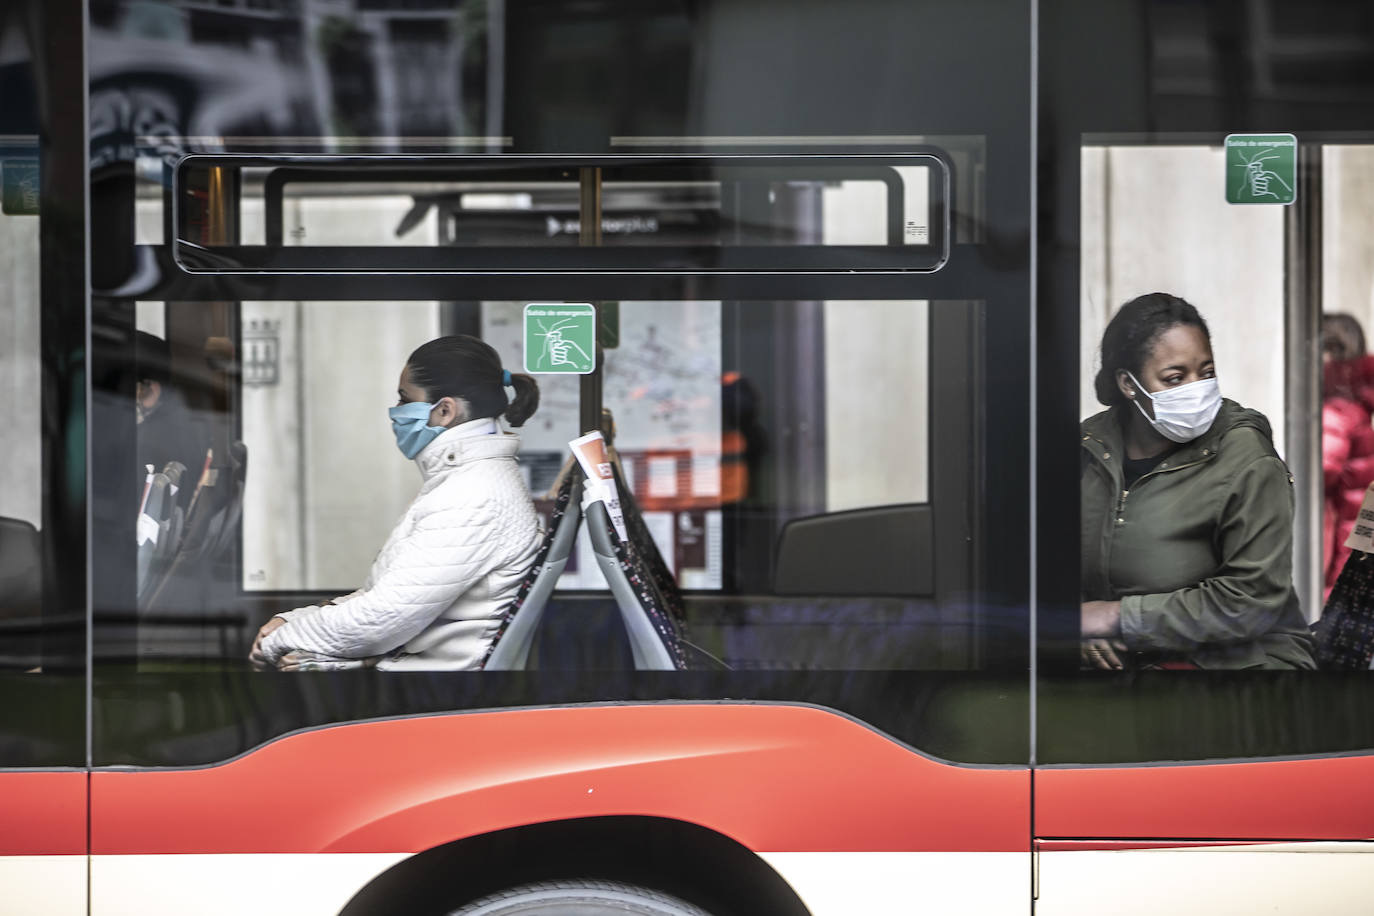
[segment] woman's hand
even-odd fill
[[[1118,601],[1088,601],[1081,604],[1080,632],[1083,639],[1106,639],[1119,638],[1121,631],[1120,621],[1122,604]]]
[[[1080,651],[1081,660],[1084,666],[1106,670],[1124,670],[1125,666],[1123,659],[1128,650],[1124,642],[1119,639],[1107,639],[1095,638],[1082,641]]]
[[[1090,601],[1081,603],[1080,618],[1081,641],[1080,656],[1085,666],[1108,670],[1123,670],[1127,647],[1120,637],[1120,625],[1121,605],[1119,601]]]
[[[272,663],[262,654],[262,643],[268,635],[286,623],[285,619],[274,616],[261,627],[257,634],[250,651],[249,660],[259,671],[272,667]]]
[[[276,663],[277,670],[285,672],[320,671],[332,671],[374,668],[383,656],[378,656],[355,660],[340,658],[317,657],[297,651],[291,651],[282,655]]]

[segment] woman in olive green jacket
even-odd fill
[[[1273,446],[1270,426],[1262,414],[1220,397],[1207,325],[1190,303],[1156,292],[1128,302],[1109,323],[1102,342],[1102,366],[1095,383],[1098,399],[1110,408],[1082,422],[1082,661],[1091,667],[1313,668],[1309,631],[1291,582],[1292,478]]]

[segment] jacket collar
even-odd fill
[[[1126,411],[1137,409],[1132,405],[1118,405],[1084,420],[1081,426],[1081,445],[1101,461],[1118,465],[1125,459],[1123,423],[1127,416]],[[1216,456],[1226,433],[1241,422],[1246,414],[1252,413],[1230,399],[1223,399],[1222,407],[1208,431],[1198,438],[1183,444],[1160,465],[1160,470],[1167,470],[1211,459]]]
[[[493,418],[484,418],[460,424],[444,431],[423,449],[415,459],[423,478],[427,481],[443,471],[474,461],[494,458],[513,457],[518,451],[520,439],[518,435],[504,431],[498,421]]]

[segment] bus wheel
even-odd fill
[[[628,916],[711,916],[706,911],[681,899],[658,891],[619,882],[598,880],[560,880],[525,884],[489,895],[453,911],[449,916]]]

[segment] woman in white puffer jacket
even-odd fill
[[[542,539],[539,522],[515,459],[520,437],[501,429],[499,415],[518,428],[537,408],[540,393],[533,377],[503,371],[497,352],[477,338],[459,334],[430,341],[412,353],[400,377],[398,405],[389,410],[399,449],[419,466],[424,484],[382,548],[361,589],[322,606],[308,606],[276,615],[260,629],[249,659],[257,666],[287,670],[344,668],[372,664],[387,670],[471,669],[478,666],[497,632],[502,609],[509,603],[533,561]],[[514,399],[507,403],[506,386],[515,389]]]

